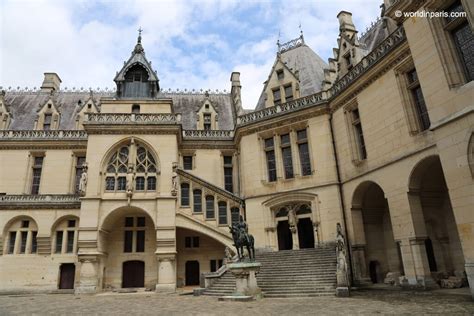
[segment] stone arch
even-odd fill
[[[363,181],[355,189],[352,195],[350,216],[351,218],[353,236],[351,244],[352,247],[354,278],[357,283],[371,282],[376,283],[380,283],[384,281],[385,275],[389,272],[401,272],[402,268],[401,259],[398,253],[398,246],[394,240],[389,207],[383,190],[376,182],[370,181]]]
[[[412,215],[415,236],[420,242],[421,252],[423,257],[422,264],[426,274],[430,274],[430,272],[442,272],[451,275],[462,275],[464,270],[464,257],[462,249],[455,219],[441,161],[438,155],[432,155],[422,159],[415,164],[410,174],[408,181],[408,197],[411,215]]]
[[[80,218],[76,215],[72,214],[66,214],[68,215],[63,215],[59,217],[59,218],[55,220],[51,226],[51,232],[54,232],[58,225],[62,223],[63,221],[71,219],[77,220],[79,223]]]
[[[26,215],[16,215],[7,221],[4,227],[2,232],[3,240],[5,240],[6,234],[12,225],[13,224],[18,221],[21,220],[31,220],[35,224],[37,229],[39,229],[39,227],[36,221],[32,216]]]
[[[79,217],[75,215],[71,214],[67,214],[62,216],[55,220],[51,227],[50,235],[50,239],[51,247],[52,254],[59,253],[76,253],[77,249],[77,243],[79,223]],[[75,222],[74,226],[69,226],[69,223],[64,223],[70,220],[74,220]],[[74,235],[69,236],[70,231]],[[58,233],[62,235],[58,237]]]
[[[18,254],[19,238],[20,231],[27,231],[26,245],[23,253],[37,253],[37,246],[36,239],[38,232],[38,225],[36,221],[33,217],[26,215],[19,215],[13,217],[7,221],[3,229],[2,236],[2,242],[0,245],[3,245],[3,249],[0,248],[1,254],[5,254],[9,253],[9,247],[11,242],[10,237],[10,232],[15,232],[14,236],[15,240],[14,245],[14,250],[13,254]],[[28,221],[28,227],[23,227],[22,224],[23,221]]]

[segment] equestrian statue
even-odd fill
[[[251,261],[255,260],[254,237],[248,233],[248,227],[246,222],[244,221],[242,216],[239,217],[239,222],[235,223],[229,228],[233,238],[234,244],[237,250],[238,260],[241,261],[244,257],[244,246],[246,247]]]

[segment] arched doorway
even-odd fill
[[[354,274],[356,280],[361,282],[370,281],[374,283],[383,283],[385,276],[389,272],[401,272],[401,259],[400,259],[397,245],[394,240],[390,215],[388,204],[383,191],[379,185],[373,182],[364,182],[358,186],[354,192],[351,211],[353,228],[354,232],[353,251],[355,273]]]
[[[122,277],[122,288],[139,288],[144,287],[145,280],[145,263],[142,261],[134,260],[123,262]]]
[[[284,250],[308,248],[314,248],[315,244],[315,234],[313,225],[312,212],[311,208],[308,204],[292,203],[279,208],[275,213],[276,226],[278,243],[278,250]]]
[[[195,260],[191,260],[193,261],[187,261],[185,265],[185,278],[186,286],[200,285],[200,271],[199,262]]]
[[[115,210],[106,217],[101,227],[99,244],[103,252],[108,254],[104,261],[104,266],[102,271],[108,271],[102,275],[102,284],[105,288],[114,289],[112,288],[137,287],[155,288],[157,283],[157,278],[158,264],[155,253],[156,249],[156,236],[155,225],[152,218],[144,211],[138,208],[130,207],[124,207]]]
[[[421,219],[414,223],[417,237],[426,239],[424,244],[426,252],[427,265],[426,270],[433,272],[446,272],[451,275],[463,276],[464,268],[464,258],[448,191],[442,168],[441,162],[438,156],[431,156],[424,159],[415,166],[410,177],[409,188],[409,192],[410,210],[414,217]]]

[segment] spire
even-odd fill
[[[137,44],[135,46],[133,53],[137,54],[145,52],[144,51],[143,46],[141,44],[141,34],[143,30],[141,27],[138,30],[139,34],[137,40]]]

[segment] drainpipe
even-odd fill
[[[349,242],[346,216],[344,199],[343,194],[343,190],[340,173],[338,156],[336,148],[333,128],[333,124],[332,120],[333,116],[331,112],[329,118],[330,130],[332,141],[332,145],[335,159],[337,176],[338,190],[340,198],[342,211],[342,217],[343,221],[344,231],[346,238],[349,257],[350,276],[351,284],[353,284],[353,277],[352,254],[352,250]]]

